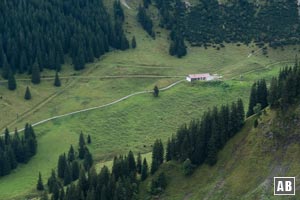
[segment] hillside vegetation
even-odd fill
[[[300,136],[298,130],[300,126],[299,116],[300,112],[300,107],[298,103],[297,105],[291,108],[284,114],[278,110],[272,111],[268,109],[264,113],[259,120],[259,124],[257,128],[253,128],[254,117],[247,120],[243,129],[226,144],[224,148],[218,155],[218,161],[216,165],[212,167],[205,165],[198,168],[191,176],[187,177],[183,174],[182,164],[172,161],[163,164],[157,174],[161,172],[165,173],[168,181],[168,185],[165,191],[160,197],[160,199],[187,199],[191,200],[206,199],[216,200],[221,199],[296,199],[292,197],[288,198],[273,197],[273,176],[296,176],[296,195],[299,195],[299,182],[300,158],[299,159],[300,147],[299,142]],[[140,186],[141,199],[147,199],[147,190],[149,191],[150,178]]]
[[[200,116],[211,106],[229,103],[239,96],[247,105],[249,92],[253,81],[263,78],[269,80],[279,71],[283,64],[293,62],[295,55],[299,50],[299,46],[287,46],[282,49],[271,49],[266,57],[252,42],[249,46],[226,43],[225,48],[218,49],[212,48],[189,47],[187,56],[181,59],[174,58],[168,55],[168,48],[170,44],[169,31],[159,27],[159,22],[156,17],[158,12],[157,8],[151,4],[146,12],[153,20],[153,25],[156,35],[155,40],[146,33],[136,18],[140,1],[127,1],[131,9],[123,7],[125,16],[123,28],[127,38],[136,38],[137,48],[124,51],[112,51],[107,53],[95,62],[87,64],[82,71],[73,71],[68,56],[59,73],[61,80],[61,87],[54,87],[54,72],[46,69],[42,72],[40,85],[32,84],[27,74],[16,74],[18,88],[14,91],[7,91],[7,81],[0,79],[0,108],[3,115],[0,119],[0,129],[8,127],[11,132],[15,127],[22,128],[26,122],[34,123],[55,116],[96,106],[107,104],[135,92],[147,90],[152,90],[155,85],[162,88],[184,78],[187,74],[196,73],[217,73],[224,76],[223,82],[213,83],[199,83],[191,84],[183,82],[170,89],[160,93],[158,98],[154,98],[152,94],[141,94],[109,107],[53,120],[35,127],[38,143],[37,154],[25,165],[21,164],[11,174],[0,179],[0,199],[17,199],[34,196],[38,194],[35,188],[39,170],[45,180],[57,165],[57,159],[60,154],[67,151],[71,143],[77,145],[77,138],[81,131],[86,135],[91,135],[93,141],[89,147],[98,167],[109,161],[110,166],[114,156],[122,154],[127,151],[132,150],[135,155],[139,152],[150,155],[151,145],[155,139],[161,138],[164,143],[174,133],[180,125]],[[26,86],[30,87],[32,99],[28,101],[24,100]],[[113,13],[113,1],[102,1],[108,8],[108,13]],[[166,195],[171,194],[167,191]]]

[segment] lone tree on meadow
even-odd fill
[[[157,86],[155,86],[153,90],[153,93],[154,97],[158,97],[159,93],[159,90]]]
[[[56,72],[54,83],[55,88],[56,87],[60,87],[61,86],[61,82],[59,78],[58,72]]]
[[[91,136],[89,134],[87,137],[87,144],[91,144]]]
[[[31,93],[29,87],[27,86],[24,98],[26,100],[30,100],[31,98]]]
[[[44,190],[44,186],[43,185],[41,173],[39,171],[39,176],[37,184],[37,190],[41,191]]]
[[[131,42],[131,45],[134,50],[135,49],[137,45],[136,43],[136,39],[134,35]]]

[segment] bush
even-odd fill
[[[152,195],[156,195],[162,192],[163,192],[167,185],[167,182],[165,174],[163,172],[161,173],[157,176],[158,177],[152,179],[150,187],[150,192]]]
[[[183,163],[183,172],[185,176],[188,176],[192,174],[194,170],[194,166],[192,164],[190,159],[186,159]]]

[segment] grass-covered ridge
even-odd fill
[[[160,197],[160,199],[189,199],[193,200],[200,199],[273,199],[288,199],[285,197],[277,197],[273,196],[273,177],[278,176],[289,176],[296,177],[296,188],[299,188],[299,178],[300,160],[298,156],[300,152],[299,137],[297,130],[299,126],[299,105],[293,107],[284,115],[277,110],[275,111],[268,110],[262,115],[257,128],[253,127],[254,117],[248,119],[242,131],[229,141],[218,155],[218,161],[216,165],[212,167],[205,165],[198,168],[191,176],[187,177],[183,174],[182,164],[173,161],[163,164],[157,174],[163,171],[166,175],[168,180],[168,185],[166,190]],[[139,198],[144,199],[148,196],[147,192],[150,178],[141,185],[140,191],[142,191]],[[296,197],[300,192],[296,190]]]

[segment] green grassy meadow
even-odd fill
[[[258,53],[248,58],[249,53],[257,48],[253,45],[248,46],[232,44],[227,44],[221,50],[190,47],[188,55],[181,59],[169,56],[168,51],[169,44],[167,31],[156,27],[157,35],[156,40],[151,39],[142,29],[135,19],[137,4],[131,3],[132,10],[125,9],[126,17],[125,29],[130,40],[134,34],[137,40],[137,48],[126,51],[115,51],[109,53],[96,62],[88,64],[85,70],[78,72],[74,72],[64,66],[60,75],[68,77],[62,80],[62,88],[53,88],[53,80],[43,80],[40,85],[33,85],[28,81],[18,81],[18,89],[12,92],[7,90],[5,83],[0,82],[0,95],[4,97],[0,102],[0,109],[5,117],[0,119],[0,129],[7,127],[12,131],[15,127],[22,128],[26,122],[34,123],[44,119],[78,110],[109,103],[132,93],[152,89],[155,84],[161,88],[181,79],[188,74],[195,73],[217,73],[224,76],[224,81],[217,83],[198,83],[192,84],[183,82],[167,91],[161,92],[159,98],[155,98],[150,94],[144,94],[132,97],[117,104],[108,107],[54,120],[35,127],[38,138],[38,153],[28,164],[20,166],[10,175],[0,178],[0,199],[19,199],[30,194],[35,194],[35,186],[39,170],[42,174],[45,182],[51,171],[56,165],[59,154],[66,152],[71,144],[76,145],[80,131],[91,135],[92,141],[90,148],[99,168],[104,163],[111,165],[110,160],[116,155],[126,153],[130,150],[148,154],[155,139],[160,138],[164,141],[174,133],[181,124],[188,123],[191,119],[200,117],[202,113],[212,106],[229,103],[241,97],[247,106],[249,92],[253,81],[262,78],[269,79],[276,74],[283,65],[278,62],[292,62],[300,47],[288,47],[284,50],[269,50],[268,58]],[[152,78],[135,78],[131,77],[111,78],[104,78],[104,76],[139,76],[137,75],[170,76],[183,76],[179,78]],[[25,92],[26,84],[30,86],[33,99],[27,102],[22,98]],[[54,72],[44,71],[43,76],[53,76]],[[16,78],[27,78],[27,74]],[[171,191],[165,195],[170,195]]]

